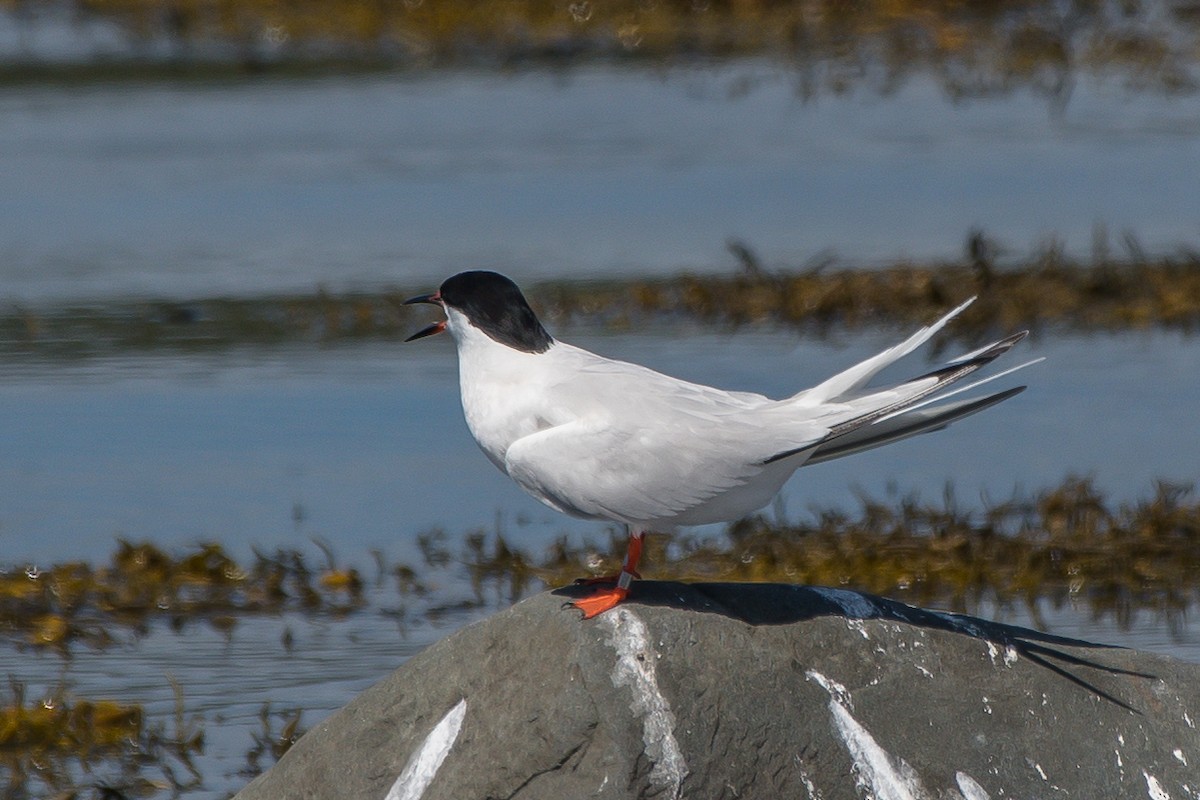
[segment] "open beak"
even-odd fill
[[[422,338],[440,333],[444,331],[447,323],[443,320],[432,324],[424,328],[405,339],[404,342],[410,342]],[[441,306],[441,299],[438,293],[434,293],[427,295],[421,295],[410,298],[402,303],[406,305],[422,303]]]

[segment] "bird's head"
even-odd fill
[[[412,335],[405,341],[411,341],[448,330],[460,341],[464,332],[463,325],[477,329],[493,340],[522,352],[539,353],[546,351],[553,343],[553,338],[545,330],[515,283],[505,276],[489,271],[470,271],[457,274],[447,279],[434,294],[416,296],[407,300],[405,304],[427,303],[442,306],[448,317],[432,324]]]

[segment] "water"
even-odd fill
[[[69,663],[53,652],[0,653],[0,669],[25,685],[31,699],[65,684],[75,696],[110,699],[143,706],[148,721],[167,723],[167,733],[175,732],[176,695],[172,680],[181,687],[186,724],[200,724],[204,732],[204,748],[192,759],[204,782],[184,795],[193,798],[230,796],[253,777],[245,755],[254,745],[253,735],[263,732],[260,717],[265,703],[274,715],[274,733],[282,728],[280,717],[302,708],[301,729],[309,729],[432,642],[481,615],[455,615],[437,624],[415,622],[401,629],[391,613],[399,604],[393,592],[373,591],[383,604],[369,613],[337,618],[289,613],[274,617],[242,617],[231,630],[223,631],[201,622],[190,623],[177,633],[161,622],[153,624],[145,635],[97,653],[81,649]],[[179,762],[167,758],[167,763],[181,778],[187,774]],[[269,755],[260,764],[260,769],[271,764]],[[148,766],[145,774],[156,777],[155,769]]]
[[[931,81],[916,78],[886,97],[866,91],[802,101],[792,72],[743,63],[722,69],[647,72],[596,67],[557,73],[488,74],[464,71],[419,78],[386,77],[177,87],[170,84],[0,89],[0,283],[5,297],[26,302],[136,294],[193,296],[437,281],[465,266],[490,266],[523,278],[729,269],[726,237],[743,237],[771,264],[799,264],[832,250],[849,259],[959,256],[969,228],[981,225],[1015,253],[1055,237],[1077,252],[1090,252],[1095,226],[1134,231],[1151,251],[1196,243],[1200,223],[1194,188],[1200,175],[1200,104],[1082,79],[1064,109],[1023,90],[983,102],[951,104]]]
[[[302,546],[318,535],[347,555],[378,549],[393,559],[412,560],[415,534],[439,525],[453,531],[494,527],[498,517],[520,544],[540,549],[562,531],[597,533],[604,526],[566,519],[529,498],[487,462],[468,435],[459,407],[455,356],[448,338],[408,344],[383,343],[325,349],[294,347],[221,356],[150,356],[52,369],[0,384],[0,547],[9,563],[107,557],[117,536],[178,546],[215,540],[243,558],[251,547]],[[1200,396],[1200,340],[1173,334],[1049,338],[1025,344],[1007,360],[1046,356],[1046,360],[1001,384],[1030,383],[1030,391],[953,429],[800,471],[781,496],[788,513],[801,514],[810,506],[854,506],[856,489],[883,498],[892,486],[936,499],[949,481],[966,503],[1054,485],[1070,474],[1089,474],[1117,501],[1145,497],[1157,477],[1185,483],[1196,479],[1195,454],[1200,443],[1189,398]],[[576,332],[573,343],[704,383],[786,396],[884,347],[899,337],[889,331],[818,344],[781,333],[728,335],[690,331],[652,335]],[[913,375],[928,367],[915,356],[904,367]]]

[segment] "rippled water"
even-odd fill
[[[219,294],[437,281],[465,266],[490,266],[523,277],[729,269],[734,265],[723,244],[730,235],[747,239],[769,264],[801,264],[832,249],[850,259],[960,255],[969,228],[982,226],[1017,254],[1055,236],[1077,252],[1090,252],[1096,224],[1107,225],[1115,244],[1131,229],[1150,251],[1195,244],[1200,231],[1195,189],[1200,154],[1200,104],[1083,80],[1062,110],[1022,90],[987,101],[952,103],[933,84],[915,79],[887,97],[865,91],[803,102],[788,71],[744,63],[722,69],[647,72],[606,68],[501,75],[461,72],[419,79],[391,77],[177,87],[169,84],[0,89],[0,276],[4,296],[25,301],[148,293],[181,297]]]
[[[378,548],[391,558],[411,559],[413,535],[436,525],[455,531],[494,526],[498,517],[520,544],[549,544],[559,530],[597,531],[597,524],[568,520],[524,495],[481,456],[461,419],[453,345],[441,340],[189,357],[151,356],[54,369],[0,385],[0,546],[10,561],[48,562],[66,557],[102,558],[111,552],[115,536],[180,545],[211,539],[244,556],[250,547],[296,546],[320,535],[346,555]],[[787,513],[801,514],[808,506],[854,506],[856,489],[882,498],[892,486],[936,498],[950,481],[965,504],[985,493],[999,501],[1021,487],[1032,490],[1055,484],[1070,474],[1091,474],[1117,501],[1144,497],[1157,477],[1186,483],[1195,479],[1198,438],[1191,398],[1200,397],[1200,340],[1164,332],[1115,336],[1048,338],[1024,344],[1011,358],[1046,356],[1047,361],[1011,378],[1030,385],[1030,391],[952,429],[800,471],[782,494]],[[720,334],[678,331],[669,335],[578,333],[569,341],[697,381],[784,397],[884,347],[900,336],[894,331],[819,343],[783,334]],[[914,355],[905,368],[916,375],[928,364]]]

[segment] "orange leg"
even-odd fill
[[[613,587],[598,587],[588,596],[570,603],[570,605],[582,611],[584,619],[589,619],[614,607],[626,598],[633,579],[640,576],[636,570],[641,555],[644,531],[630,527],[629,532],[629,541],[627,551],[621,572],[617,575],[607,578],[589,580],[585,583],[616,581]]]

